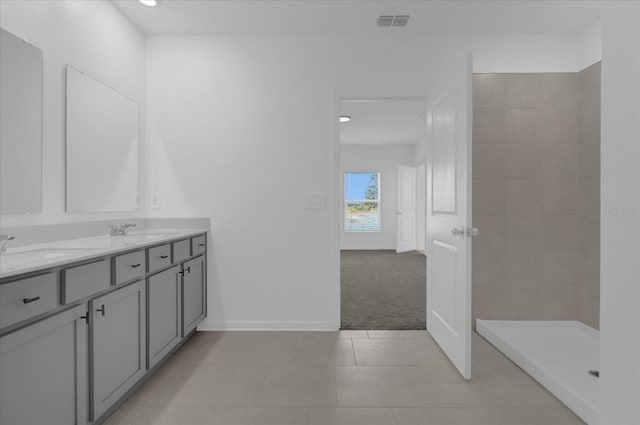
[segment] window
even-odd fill
[[[345,231],[352,232],[380,231],[380,174],[375,172],[347,172],[344,177],[345,185]]]

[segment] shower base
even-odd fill
[[[476,319],[476,331],[552,393],[589,425],[598,424],[598,401],[599,385],[598,378],[588,372],[599,370],[599,331],[576,321],[505,321]]]

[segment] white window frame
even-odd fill
[[[342,176],[343,182],[342,186],[343,194],[343,211],[344,233],[378,233],[382,231],[381,189],[381,175],[380,171],[374,170],[345,170]],[[347,204],[352,203],[377,203],[378,207],[378,228],[369,230],[351,230],[347,229]],[[353,200],[347,199],[346,182],[346,178],[347,174],[377,174],[378,188],[378,199],[374,200],[363,199],[361,200]]]

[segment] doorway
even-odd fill
[[[427,103],[425,98],[381,98],[377,99],[341,99],[339,107],[342,120],[340,124],[339,166],[337,179],[339,183],[340,235],[341,329],[426,329],[426,258],[424,254],[425,228],[425,147],[427,132]]]

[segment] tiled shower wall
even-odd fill
[[[538,74],[475,74],[473,80],[473,224],[481,231],[473,246],[473,318],[512,320],[581,320],[597,326],[599,300],[593,287],[598,285],[595,261],[590,261],[599,253],[599,231],[596,226],[599,203],[599,179],[594,168],[599,169],[599,129],[593,127],[599,120],[599,111],[594,115],[593,109],[597,103],[593,85],[599,82],[592,67],[580,73]],[[588,273],[594,276],[592,282],[587,280]]]
[[[580,159],[579,170],[582,198],[582,203],[580,213],[580,256],[583,285],[583,298],[580,304],[581,311],[579,315],[580,320],[595,328],[599,328],[600,280],[600,143],[600,107],[601,103],[600,92],[601,80],[600,61],[582,71],[578,75],[578,115]]]

